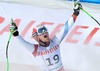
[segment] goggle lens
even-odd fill
[[[43,32],[48,32],[46,27],[44,26],[40,28],[39,28],[37,33],[39,34],[37,35],[41,35],[45,33]]]

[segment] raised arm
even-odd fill
[[[19,34],[18,29],[19,28],[15,25],[17,24],[12,21],[10,26],[10,30],[13,30],[13,36],[16,37],[21,44],[22,45],[31,53],[35,50],[34,45],[35,44],[32,44],[23,39]],[[14,44],[13,43],[13,45],[14,45]]]
[[[25,46],[23,47],[25,48],[30,52],[32,53],[35,49],[34,46],[34,44],[32,44],[25,40],[19,35],[20,36],[16,36],[16,37],[21,45]]]
[[[76,20],[77,16],[79,15],[80,9],[82,6],[79,2],[74,8],[74,13],[73,13],[71,18],[64,24],[64,26],[60,32],[56,34],[56,36],[58,39],[60,43],[61,43],[61,42],[64,38],[68,32],[69,30]]]

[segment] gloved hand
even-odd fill
[[[74,13],[77,17],[79,14],[80,10],[82,7],[82,5],[78,2],[77,1],[74,5]]]
[[[18,28],[18,26],[17,28],[15,21],[14,23],[12,19],[11,21],[10,28],[10,30],[13,34],[13,36],[18,36],[19,35]]]

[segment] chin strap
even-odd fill
[[[40,45],[45,47],[49,46],[50,42],[44,42],[40,39],[39,38],[39,42],[43,43],[45,45],[43,45],[39,43]]]

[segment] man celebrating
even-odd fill
[[[15,23],[15,25],[12,25],[10,26],[10,30],[14,30],[13,32],[13,36],[15,36],[24,47],[38,60],[39,64],[42,69],[40,70],[45,71],[64,71],[64,70],[61,58],[60,51],[60,46],[59,46],[62,41],[68,32],[69,28],[73,25],[76,19],[79,14],[80,10],[81,7],[82,9],[82,5],[80,3],[76,3],[78,4],[74,7],[74,13],[73,13],[71,18],[66,22],[62,30],[58,33],[51,39],[49,37],[49,33],[47,29],[44,25],[39,25],[34,28],[33,27],[32,35],[33,39],[37,41],[39,43],[37,44],[32,44],[26,41],[19,35],[18,28]]]

